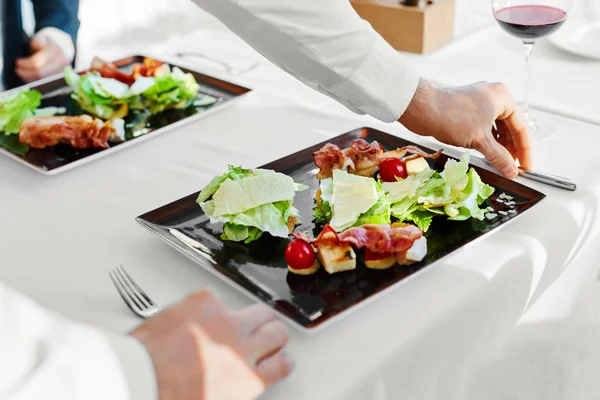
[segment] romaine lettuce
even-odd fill
[[[390,201],[384,190],[383,185],[379,182],[375,182],[377,193],[377,202],[366,212],[360,215],[353,226],[357,227],[367,224],[388,224],[391,222],[390,213]],[[321,191],[320,204],[313,207],[313,216],[318,224],[325,224],[330,223],[333,217],[332,205],[331,202],[333,198],[333,179],[329,178],[321,181],[320,187]]]
[[[272,236],[285,238],[289,235],[288,226],[288,221],[289,215],[293,213],[290,201],[283,204],[278,207],[273,203],[266,204],[235,215],[222,216],[214,219],[214,220],[225,224],[224,233],[221,237],[225,240],[231,240],[232,236],[237,241],[246,241],[247,243],[258,238],[257,234],[252,232],[251,228],[255,228],[263,232],[269,232]],[[240,228],[245,226],[246,230]],[[231,233],[233,228],[235,234]],[[284,218],[287,214],[288,218]]]
[[[391,224],[390,211],[390,207],[391,203],[383,188],[382,184],[380,182],[376,182],[378,199],[376,204],[370,209],[365,213],[360,216],[358,220],[354,226],[359,226],[369,224]]]
[[[424,231],[428,230],[434,215],[445,215],[452,220],[465,220],[471,218],[483,220],[485,216],[485,208],[480,208],[484,201],[494,193],[494,188],[483,183],[474,168],[469,169],[469,153],[465,153],[458,162],[454,160],[448,160],[442,173],[427,170],[401,181],[392,183],[384,183],[383,186],[392,203],[391,210],[391,215],[401,221],[412,221]]]
[[[42,96],[41,93],[35,90],[27,89],[1,99],[0,100],[0,131],[9,134],[18,134],[21,122],[27,118],[33,116],[35,111],[40,105]]]
[[[98,72],[94,71],[81,76],[69,66],[65,68],[65,80],[73,89],[71,96],[78,103],[82,109],[91,114],[102,119],[108,120],[116,118],[123,118],[127,115],[129,108],[139,108],[139,96],[131,91],[129,86],[115,79],[109,78],[103,78]]]
[[[298,211],[293,205],[293,199],[269,203],[250,208],[236,214],[228,215],[221,215],[216,212],[215,202],[212,198],[219,190],[222,184],[228,180],[235,181],[276,173],[276,171],[260,169],[245,169],[230,165],[226,173],[215,177],[204,187],[198,196],[197,202],[213,223],[220,222],[224,224],[224,231],[221,237],[226,240],[249,243],[261,237],[263,233],[267,232],[276,237],[287,237],[289,232],[287,220],[298,215]],[[308,188],[304,185],[292,183],[293,191],[302,191]],[[248,193],[248,203],[257,198],[261,197],[259,193]],[[266,187],[262,190],[283,190],[281,186],[276,185],[272,187]],[[271,180],[263,180],[268,184]]]
[[[150,111],[154,114],[158,113],[170,108],[186,108],[195,100],[198,95],[199,86],[193,75],[189,73],[185,73],[180,69],[175,66],[171,72],[159,77],[154,78],[154,84],[150,86],[142,92],[142,96],[147,100]]]
[[[202,203],[212,196],[219,188],[224,181],[228,179],[233,180],[237,180],[245,178],[253,175],[254,174],[253,170],[244,169],[240,167],[229,165],[228,170],[225,174],[219,176],[215,176],[201,191],[197,199],[197,203]]]

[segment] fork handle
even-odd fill
[[[572,191],[576,191],[577,187],[576,183],[566,178],[555,176],[548,174],[537,172],[532,171],[530,172],[519,169],[519,174],[524,177],[529,179],[550,185],[564,189]]]

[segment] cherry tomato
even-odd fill
[[[395,182],[398,180],[396,178],[406,179],[408,175],[407,172],[405,163],[401,160],[397,158],[389,158],[380,163],[379,170],[381,179],[385,182]]]
[[[296,239],[289,243],[286,249],[285,256],[287,262],[289,266],[293,269],[299,270],[311,268],[315,262],[315,254],[313,249],[311,245],[302,240]]]
[[[391,256],[391,253],[376,253],[369,250],[365,250],[365,261],[373,261],[386,259],[387,257]]]

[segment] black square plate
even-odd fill
[[[151,116],[141,113],[131,113],[125,118],[126,126],[126,141],[118,144],[113,144],[107,149],[92,149],[78,150],[67,144],[61,144],[43,149],[31,149],[23,152],[18,145],[18,135],[11,135],[0,140],[10,140],[15,143],[7,143],[10,151],[0,145],[0,152],[46,175],[54,175],[96,159],[113,153],[134,144],[166,132],[182,124],[190,122],[204,116],[209,112],[219,109],[233,100],[249,92],[249,89],[196,72],[170,63],[171,67],[180,67],[184,72],[193,74],[200,87],[199,94],[206,94],[214,97],[218,101],[206,106],[191,106],[183,110],[173,109]],[[42,102],[40,107],[63,107],[67,110],[66,115],[80,115],[84,113],[75,101],[70,98],[71,88],[66,83],[63,76],[49,81],[45,81],[28,87],[42,93]],[[135,64],[143,61],[144,56],[133,56],[113,62],[121,71],[130,72]],[[14,92],[23,89],[18,87],[10,92]]]
[[[359,257],[356,270],[329,275],[321,268],[315,275],[299,276],[288,272],[284,252],[289,239],[273,238],[269,234],[248,245],[220,240],[222,225],[211,225],[196,201],[198,192],[138,217],[137,220],[177,249],[218,276],[240,288],[246,293],[265,302],[301,326],[308,329],[320,328],[367,299],[371,298],[476,239],[497,228],[529,209],[545,198],[544,194],[484,169],[473,166],[484,182],[495,187],[496,191],[486,205],[498,210],[509,209],[495,200],[503,193],[513,197],[517,214],[499,215],[497,219],[481,221],[473,219],[461,222],[449,221],[442,217],[435,218],[427,234],[428,242],[428,254],[422,262],[408,266],[395,266],[386,270],[371,270],[366,268]],[[364,128],[350,132],[265,165],[260,168],[272,169],[291,176],[295,182],[310,186],[310,190],[297,193],[294,202],[300,213],[302,224],[295,229],[315,236],[319,231],[312,220],[313,199],[319,184],[315,176],[316,168],[313,162],[313,153],[329,142],[344,148],[349,146],[354,139],[363,138],[369,142],[378,141],[386,151],[413,144],[409,141],[369,128]],[[436,160],[430,160],[430,167],[441,172],[449,156],[443,155]]]

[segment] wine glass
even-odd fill
[[[492,6],[495,18],[503,29],[510,34],[522,40],[525,48],[525,59],[526,67],[524,109],[525,116],[527,120],[532,140],[544,140],[556,133],[556,125],[551,119],[534,119],[530,117],[528,107],[530,72],[530,66],[529,59],[536,40],[551,34],[560,28],[566,20],[573,0],[492,0]]]

